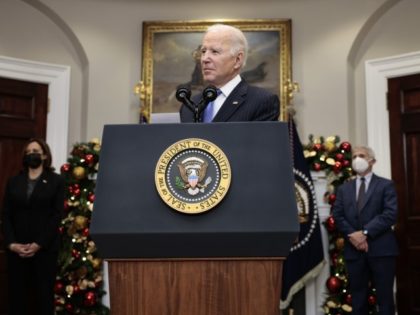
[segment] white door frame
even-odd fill
[[[387,81],[390,78],[420,73],[420,51],[406,54],[378,59],[368,60],[365,63],[366,95],[367,131],[368,145],[373,148],[379,161],[375,164],[375,172],[387,178],[391,178],[391,172],[389,122],[387,104],[387,94],[388,90]]]
[[[391,179],[390,145],[389,132],[389,122],[386,98],[387,90],[387,82],[388,78],[420,73],[420,52],[413,53],[365,61],[366,91],[367,106],[366,110],[367,116],[368,145],[373,148],[378,158],[378,162],[375,165],[375,172]],[[306,310],[306,315],[320,315],[324,313],[320,307],[325,299],[325,282],[329,275],[329,263],[316,279],[307,283],[305,288]],[[313,178],[317,193],[318,208],[320,212],[320,222],[324,221],[328,216],[330,207],[324,203],[323,198],[326,182],[325,174],[312,173]],[[324,251],[327,251],[328,245],[328,236],[325,228],[321,227],[324,247]],[[328,253],[324,255],[327,262],[329,261]]]
[[[67,160],[68,140],[68,129],[70,78],[70,67],[68,66],[45,63],[7,57],[5,56],[0,56],[0,77],[32,82],[43,83],[48,84],[49,111],[47,117],[47,132],[46,141],[50,146],[53,159],[53,165],[57,170]]]

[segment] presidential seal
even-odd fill
[[[211,209],[221,202],[228,192],[231,180],[231,170],[229,162],[223,151],[216,145],[206,140],[195,138],[181,140],[175,143],[166,149],[160,157],[157,163],[155,171],[155,184],[158,192],[161,198],[167,205],[175,210],[183,213],[192,214],[202,213]]]

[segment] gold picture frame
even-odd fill
[[[141,84],[137,86],[141,102],[140,121],[151,122],[151,113],[166,113],[177,112],[181,105],[176,99],[175,94],[177,87],[181,85],[191,83],[193,94],[201,92],[204,86],[200,84],[201,73],[194,71],[199,58],[197,51],[204,33],[208,26],[218,23],[228,24],[237,27],[243,31],[249,42],[249,51],[247,63],[242,73],[248,83],[266,88],[279,96],[281,105],[279,120],[287,120],[287,109],[290,99],[290,94],[287,87],[291,81],[291,19],[254,19],[252,20],[215,20],[193,21],[143,21],[142,78]]]

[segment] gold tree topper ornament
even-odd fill
[[[139,110],[140,118],[140,122],[148,122],[149,112],[148,108],[144,105],[144,103],[147,97],[147,94],[148,90],[145,85],[143,81],[139,81],[134,87],[134,94],[138,96],[139,98],[140,103]],[[149,88],[149,93],[151,93],[150,89]]]
[[[283,87],[283,91],[286,96],[287,104],[286,104],[288,116],[289,114],[292,118],[294,116],[296,112],[293,106],[294,94],[300,92],[300,90],[299,83],[293,81],[289,79],[285,82],[285,83]]]

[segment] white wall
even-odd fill
[[[132,92],[134,84],[140,79],[141,65],[141,29],[143,20],[176,20],[221,18],[232,19],[261,18],[292,18],[293,78],[301,85],[301,92],[295,96],[298,127],[304,142],[310,134],[329,136],[336,134],[355,143],[366,143],[364,60],[411,52],[420,50],[420,42],[416,38],[420,23],[416,13],[420,11],[420,0],[356,0],[352,1],[322,0],[276,1],[260,0],[257,13],[252,0],[229,2],[218,0],[211,3],[197,3],[193,1],[171,1],[124,0],[120,1],[102,0],[1,0],[0,5],[0,55],[71,66],[71,82],[68,147],[74,142],[87,140],[101,135],[103,125],[109,123],[136,123],[138,118],[138,101]],[[223,4],[223,10],[218,9]]]
[[[378,9],[388,4],[385,14],[392,15],[396,0],[357,0],[351,1],[323,0],[275,1],[265,0],[259,1],[257,12],[255,8],[255,2],[250,0],[229,2],[218,0],[208,3],[192,1],[100,0],[1,0],[0,5],[0,54],[12,57],[66,65],[71,67],[71,81],[69,146],[76,141],[83,141],[101,135],[103,125],[109,123],[133,123],[137,121],[138,111],[138,101],[132,91],[134,84],[140,79],[141,63],[141,29],[143,20],[178,20],[219,18],[234,19],[257,18],[292,18],[293,78],[301,84],[301,92],[296,96],[295,103],[301,138],[305,141],[310,133],[317,135],[339,134],[345,140],[351,136],[361,142],[366,136],[364,131],[359,135],[352,135],[352,98],[349,94],[357,95],[357,104],[363,108],[364,102],[358,102],[363,92],[359,88],[349,91],[348,55],[363,26]],[[405,21],[405,13],[412,15],[419,9],[419,3],[414,0],[403,0],[396,18]],[[375,38],[386,38],[386,32],[381,28],[375,31]],[[404,23],[395,24],[397,31],[403,33],[406,27]],[[407,51],[413,49],[411,44]]]
[[[81,69],[73,46],[64,33],[46,16],[20,0],[0,0],[0,55],[39,62],[66,65],[71,67],[71,93],[70,97],[71,103],[69,115],[70,128],[69,129],[69,141],[73,142],[82,138],[81,125],[82,121],[81,108],[82,89],[81,82]],[[57,106],[51,102],[50,106]]]
[[[357,142],[362,143],[367,143],[366,101],[365,80],[365,61],[368,60],[382,58],[414,52],[420,51],[420,38],[418,32],[420,28],[420,20],[417,15],[420,11],[420,1],[414,0],[404,0],[399,2],[376,23],[369,31],[360,46],[360,48],[355,56],[351,61],[353,65],[355,89],[354,88],[356,114],[354,123],[352,122],[353,129],[352,139]],[[390,157],[384,157],[378,156],[379,159],[385,158],[390,160]],[[386,108],[386,103],[382,105]]]

